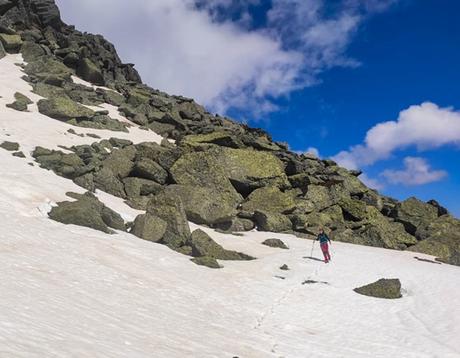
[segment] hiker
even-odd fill
[[[324,263],[328,263],[331,259],[329,251],[329,245],[327,244],[331,243],[331,241],[329,237],[325,234],[324,230],[322,228],[319,230],[319,234],[316,240],[320,242],[320,246],[324,257]]]

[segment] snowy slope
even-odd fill
[[[225,235],[203,228],[218,242],[228,249],[235,249],[257,257],[252,262],[223,262],[224,269],[214,270],[192,264],[187,257],[124,233],[108,235],[86,228],[63,225],[48,219],[46,213],[51,203],[66,200],[66,191],[83,192],[81,188],[49,171],[28,164],[32,160],[13,157],[10,152],[0,151],[0,357],[290,357],[441,357],[460,357],[460,267],[417,261],[413,255],[430,259],[425,255],[337,243],[333,243],[333,262],[327,265],[317,260],[309,259],[312,242],[287,235],[253,232],[238,236]],[[14,92],[20,91],[36,101],[40,97],[30,94],[30,86],[19,78],[22,74],[14,63],[22,60],[17,56],[7,56],[0,64],[0,143],[5,140],[19,142],[26,155],[37,145],[54,148],[60,145],[89,144],[94,138],[72,136],[66,132],[70,127],[79,133],[96,133],[103,138],[128,138],[135,142],[162,139],[152,133],[132,128],[129,134],[73,127],[40,115],[32,104],[30,113],[17,112],[4,106],[12,101]],[[352,289],[383,277],[400,279],[405,290],[403,299],[389,301],[357,295]],[[120,200],[104,193],[97,194],[109,206],[122,214],[126,220],[132,220],[139,212],[129,208]],[[278,237],[289,245],[290,250],[273,249],[260,244],[264,239]],[[306,279],[327,282],[302,286]],[[279,266],[289,264],[291,271],[280,271]],[[320,258],[319,249],[315,247],[314,256]]]

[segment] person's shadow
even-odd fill
[[[311,260],[323,262],[323,260],[315,257],[309,256],[311,257],[306,256],[302,257],[305,259],[309,259]]]

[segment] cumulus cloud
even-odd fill
[[[419,105],[414,105],[403,111],[399,115],[397,121],[390,121],[378,124],[368,131],[364,143],[353,147],[349,150],[338,153],[333,159],[342,165],[348,168],[353,169],[361,168],[381,160],[389,158],[395,151],[413,146],[420,151],[438,148],[445,145],[451,144],[456,145],[460,144],[460,112],[456,111],[452,108],[442,108],[431,102],[426,102]]]
[[[65,20],[76,25],[83,30],[102,34],[115,43],[124,61],[135,63],[144,80],[152,86],[169,92],[193,97],[213,110],[223,112],[230,108],[235,108],[258,114],[276,110],[273,100],[297,90],[317,83],[319,73],[333,66],[356,66],[357,62],[346,57],[345,51],[358,27],[369,13],[375,12],[376,8],[362,6],[370,1],[358,0],[342,0],[334,13],[325,15],[326,0],[272,0],[272,5],[267,15],[267,25],[261,28],[253,28],[249,6],[261,4],[260,0],[133,0],[129,2],[118,0],[57,0]]]
[[[441,180],[447,176],[447,172],[440,170],[432,170],[430,166],[425,159],[417,157],[406,157],[404,160],[404,170],[386,170],[381,174],[388,182],[392,184],[415,185],[421,185],[434,182]]]

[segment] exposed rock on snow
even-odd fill
[[[354,291],[362,295],[374,297],[378,298],[393,299],[402,298],[401,289],[401,284],[399,279],[381,279],[373,283],[354,289]]]

